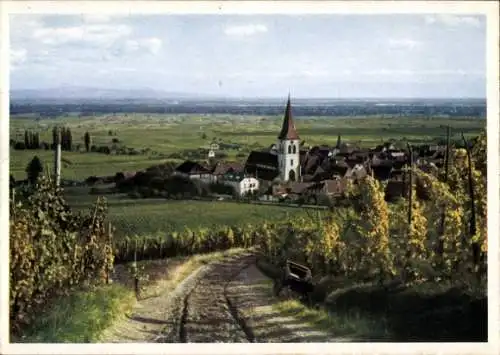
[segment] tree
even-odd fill
[[[325,271],[329,273],[333,271],[330,266],[335,262],[338,264],[343,257],[343,251],[345,247],[345,242],[341,240],[341,232],[340,227],[334,219],[329,216],[331,218],[323,218],[318,211],[317,217],[313,219],[313,223],[318,227],[311,233],[308,236],[305,248],[306,257],[310,265],[315,269],[319,271]]]
[[[66,149],[66,128],[64,127],[63,126],[60,130],[60,134],[61,150],[65,151]]]
[[[52,131],[53,145],[55,150],[57,147],[57,146],[61,141],[61,133],[58,127],[54,127]]]
[[[422,277],[424,276],[420,270],[422,262],[428,259],[427,247],[426,243],[427,239],[428,221],[424,213],[424,207],[420,201],[415,198],[407,208],[411,210],[411,221],[408,226],[409,227],[406,238],[402,238],[406,252],[406,260],[403,261],[404,269],[404,282],[422,281]],[[410,186],[412,195],[415,196],[414,186]]]
[[[358,233],[361,238],[359,247],[360,253],[359,267],[358,271],[365,275],[376,276],[381,283],[388,277],[394,276],[394,268],[393,261],[390,254],[389,241],[389,212],[383,188],[379,181],[370,176],[366,176],[363,182],[360,186],[360,197],[362,201],[360,224],[358,229]]]
[[[450,126],[447,126],[446,133],[447,133],[446,144],[445,165],[443,180],[444,184],[448,182],[449,167],[450,161],[450,130],[451,132]],[[442,204],[442,210],[440,224],[439,232],[441,235],[440,241],[438,242],[438,246],[437,251],[439,255],[442,255],[444,246],[443,244],[443,240],[442,236],[444,233],[446,221],[446,208],[447,208],[446,204]]]
[[[32,184],[36,183],[40,175],[43,171],[43,166],[41,160],[37,157],[39,156],[35,156],[28,165],[26,169],[28,181]]]
[[[34,147],[35,149],[39,149],[40,147],[40,137],[38,131],[36,134],[35,132],[34,139]]]
[[[456,266],[463,263],[464,257],[467,251],[462,242],[465,226],[464,212],[465,202],[465,194],[457,190],[452,190],[448,184],[439,180],[436,176],[426,173],[419,169],[414,170],[424,186],[429,192],[430,198],[426,205],[426,212],[429,227],[428,232],[430,239],[429,259],[439,278],[445,277],[449,278],[457,275]],[[443,225],[442,221],[443,216],[446,221]],[[403,248],[407,248],[406,242]]]
[[[16,183],[15,179],[12,174],[10,174],[9,179],[9,188],[12,189],[14,188]]]
[[[30,148],[29,132],[26,130],[25,129],[24,135],[24,142],[26,149],[30,149]]]
[[[28,131],[28,135],[29,149],[34,149],[34,136],[32,131]]]
[[[475,162],[473,160],[471,147],[462,132],[462,138],[466,147],[467,159],[467,163],[468,191],[470,207],[469,228],[469,237],[471,238],[470,242],[472,250],[472,258],[475,270],[479,271],[479,265],[484,254],[482,250],[484,245],[486,228],[483,235],[478,229],[477,206],[477,192],[475,188],[479,180],[481,180],[481,171],[475,168]],[[484,199],[484,204],[481,209],[485,211],[487,207],[485,197]],[[486,179],[484,179],[484,190],[486,190]],[[480,152],[480,148],[476,148],[476,151]],[[486,170],[486,163],[484,166],[484,170]],[[486,151],[486,147],[484,147],[484,151]]]
[[[91,139],[90,135],[87,131],[84,136],[84,141],[87,153],[88,152],[90,151]]]
[[[71,151],[72,149],[72,134],[70,128],[67,128],[66,135],[67,133],[67,151]]]
[[[471,150],[472,155],[474,158],[474,162],[477,170],[481,171],[482,176],[487,177],[487,141],[486,132],[487,131],[483,130],[480,135],[476,138],[473,146]]]

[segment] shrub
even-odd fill
[[[26,148],[26,146],[24,142],[16,142],[14,146],[14,149],[17,150],[25,150]]]
[[[32,184],[35,184],[43,170],[43,165],[41,161],[38,157],[39,156],[35,156],[30,162],[27,167],[26,169],[28,181]]]
[[[36,185],[26,192],[25,197],[11,204],[10,233],[10,318],[11,330],[15,333],[31,323],[36,315],[52,298],[62,294],[66,294],[74,287],[85,284],[92,285],[104,282],[113,265],[113,253],[110,228],[106,229],[106,205],[104,199],[98,199],[89,215],[73,214],[63,198],[61,189],[55,188],[48,180],[41,178]]]

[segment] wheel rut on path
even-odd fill
[[[242,271],[250,267],[254,262],[248,263],[236,271],[226,283],[224,289],[224,295],[227,304],[232,316],[237,322],[240,327],[244,332],[249,343],[250,342],[255,342],[255,335],[251,327],[247,323],[241,313],[239,312],[237,307],[234,302],[231,301],[231,297],[228,294],[228,288],[230,284],[234,279],[240,275]]]
[[[246,256],[214,264],[210,272],[200,279],[191,292],[184,297],[182,316],[180,324],[180,342],[255,342],[255,337],[253,332],[239,312],[228,292],[232,280],[240,274],[242,270],[252,265],[256,261],[254,256]]]
[[[201,343],[304,342],[350,341],[348,339],[338,340],[331,334],[299,321],[292,316],[285,316],[279,313],[273,305],[277,300],[272,293],[272,281],[261,273],[255,265],[256,255],[249,253],[233,256],[201,267],[181,282],[174,290],[154,299],[149,299],[138,304],[132,316],[117,324],[108,331],[108,336],[101,341],[108,342]]]

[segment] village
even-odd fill
[[[398,149],[390,141],[371,149],[363,149],[342,141],[339,134],[336,146],[322,146],[305,147],[299,136],[292,113],[291,101],[289,96],[286,106],[281,130],[277,138],[277,142],[264,150],[252,151],[244,163],[220,161],[214,158],[218,144],[212,144],[206,161],[200,162],[186,160],[174,169],[173,175],[186,178],[208,185],[224,185],[234,189],[232,194],[213,194],[220,199],[253,197],[254,200],[270,202],[299,202],[315,205],[320,205],[344,195],[348,180],[356,182],[369,174],[381,181],[386,182],[386,199],[390,201],[405,194],[404,166],[409,163],[409,153],[407,149]],[[445,146],[435,145],[418,146],[414,153],[414,163],[427,172],[437,171],[444,165]]]
[[[343,141],[339,133],[334,146],[322,145],[308,146],[300,136],[293,115],[290,97],[288,97],[280,132],[277,132],[277,141],[264,149],[253,150],[239,161],[227,161],[223,150],[229,146],[234,149],[230,143],[212,141],[207,148],[195,150],[193,157],[178,164],[168,160],[163,164],[151,166],[141,171],[121,171],[109,176],[90,176],[84,181],[72,181],[61,179],[61,186],[91,185],[90,194],[126,193],[136,198],[164,197],[178,199],[203,199],[215,201],[250,201],[270,204],[328,206],[342,199],[350,182],[355,184],[368,175],[384,183],[386,200],[390,202],[406,195],[405,166],[409,165],[410,155],[407,147],[396,146],[393,141],[386,142],[373,148],[365,148]],[[426,144],[412,147],[413,164],[427,173],[436,173],[443,167],[446,150],[446,145]],[[15,180],[11,177],[12,186],[25,184],[27,180]],[[96,147],[92,145],[92,151],[98,151]],[[82,150],[81,146],[77,145],[76,150]],[[417,179],[417,191],[419,183]]]

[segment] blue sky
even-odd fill
[[[65,85],[110,88],[148,88],[160,90],[239,97],[283,97],[290,91],[293,96],[340,98],[375,97],[486,97],[486,40],[485,17],[464,15],[335,15],[142,15],[130,16],[84,15],[17,15],[11,16],[11,89],[60,87]]]

